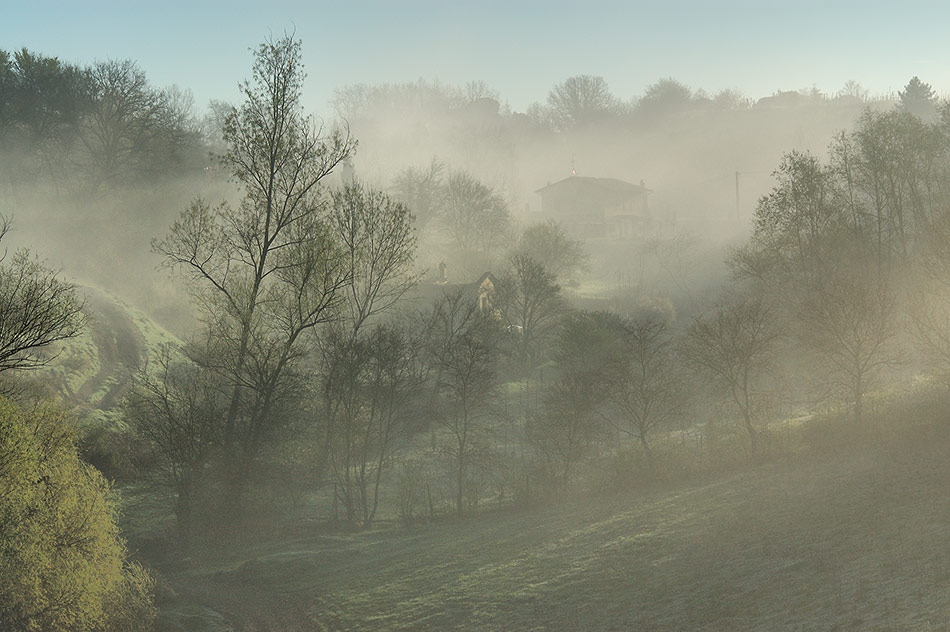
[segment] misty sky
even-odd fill
[[[737,88],[752,98],[813,86],[832,95],[849,79],[857,80],[874,95],[899,90],[912,75],[918,75],[944,96],[950,93],[950,2],[752,2],[720,1],[640,2],[476,1],[310,1],[269,3],[237,1],[17,1],[7,0],[0,19],[0,48],[12,50],[24,47],[82,65],[107,58],[135,59],[156,86],[177,84],[192,91],[202,112],[209,99],[238,100],[236,84],[250,73],[250,48],[269,35],[293,31],[303,40],[308,74],[306,96],[310,111],[329,114],[327,103],[336,88],[347,84],[413,81],[420,78],[461,85],[472,79],[485,80],[516,112],[544,99],[552,85],[574,74],[602,74],[616,96],[629,100],[659,78],[672,76],[695,89]]]

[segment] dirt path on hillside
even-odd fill
[[[183,598],[220,611],[235,630],[855,630],[946,630],[950,624],[950,431],[934,430],[907,443],[757,467],[740,475],[629,500],[615,498],[515,514],[479,517],[457,525],[441,525],[413,532],[384,532],[294,541],[248,551],[205,572],[172,579]]]
[[[105,393],[96,403],[96,407],[105,410],[113,408],[127,392],[131,375],[141,365],[145,355],[145,340],[126,311],[106,296],[94,290],[87,290],[86,299],[86,312],[89,320],[88,325],[98,351],[100,366],[99,371],[79,388],[74,396],[77,402],[88,402],[101,389],[106,389]]]

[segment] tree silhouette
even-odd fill
[[[936,110],[937,97],[931,85],[923,82],[917,76],[913,76],[903,90],[899,92],[900,104],[901,109],[917,116],[924,120],[929,120],[935,116]]]
[[[577,75],[569,78],[553,87],[548,96],[548,104],[552,111],[552,117],[556,128],[562,131],[586,126],[598,121],[603,120],[613,106],[615,101],[603,77],[588,75]]]

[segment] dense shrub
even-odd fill
[[[117,531],[115,506],[110,498],[110,487],[100,473],[80,459],[64,413],[41,405],[25,411],[7,400],[0,400],[0,629],[30,631],[148,630],[155,615],[151,597],[151,580],[147,572],[136,564],[127,564],[125,546]]]

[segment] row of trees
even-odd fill
[[[525,114],[535,126],[562,132],[587,129],[617,121],[646,122],[655,121],[667,116],[690,111],[747,109],[755,107],[823,105],[832,103],[853,104],[871,103],[870,93],[855,81],[849,81],[834,95],[828,96],[815,88],[798,91],[780,91],[755,103],[735,89],[724,89],[711,96],[703,90],[695,90],[672,78],[662,78],[647,86],[642,95],[627,101],[613,94],[606,80],[599,75],[576,75],[562,81],[551,88],[545,101],[532,104]],[[484,100],[495,101],[494,114],[499,113],[499,95],[481,82],[471,82],[463,89],[420,81],[412,84],[389,84],[377,86],[356,85],[338,89],[334,102],[339,117],[356,121],[379,116],[384,112],[400,112],[407,114],[415,110],[464,112],[470,116],[479,113],[475,105]],[[901,109],[927,120],[933,119],[936,113],[937,97],[932,87],[914,76],[897,95],[887,98],[898,99]]]
[[[647,433],[683,411],[684,393],[676,385],[702,375],[731,403],[755,450],[765,405],[777,395],[778,382],[787,405],[813,407],[817,401],[847,401],[856,422],[864,421],[866,396],[873,387],[913,361],[914,345],[923,352],[910,371],[928,368],[946,376],[950,319],[947,315],[947,169],[950,165],[950,119],[943,105],[940,119],[925,121],[905,104],[891,111],[864,113],[853,131],[838,134],[829,147],[829,160],[796,151],[786,154],[774,175],[777,184],[757,205],[752,237],[729,255],[735,285],[709,314],[700,314],[673,340],[665,321],[635,318],[627,323],[610,314],[581,314],[583,325],[570,321],[557,343],[557,364],[562,370],[546,401],[545,414],[532,422],[533,434],[566,477],[596,436],[611,428],[639,439],[648,454]],[[932,91],[912,83],[901,97],[919,89],[923,100],[934,106]]]
[[[433,159],[426,168],[409,167],[396,174],[392,187],[395,196],[414,212],[416,230],[425,238],[440,237],[451,246],[454,262],[458,263],[466,276],[472,276],[487,268],[494,255],[505,248],[514,226],[506,200],[496,191],[467,172],[460,170],[449,171],[443,163]]]
[[[852,402],[856,417],[861,419],[863,401],[871,380],[885,369],[903,364],[909,358],[900,333],[913,330],[929,349],[944,333],[934,315],[943,300],[937,291],[943,279],[944,247],[939,243],[948,208],[947,170],[950,165],[950,119],[945,115],[929,124],[910,112],[899,110],[880,113],[866,112],[853,132],[840,134],[831,145],[827,163],[809,154],[788,153],[776,173],[777,185],[758,205],[754,232],[747,246],[735,252],[732,260],[737,276],[750,282],[780,313],[798,342],[815,353],[832,377],[831,383],[845,391]]]
[[[714,398],[728,401],[757,451],[769,378],[803,359],[825,369],[821,382],[844,388],[859,421],[871,379],[904,358],[897,344],[896,282],[914,278],[918,264],[942,253],[926,239],[946,225],[944,178],[949,146],[945,121],[926,122],[906,110],[866,114],[854,131],[836,138],[827,164],[809,154],[788,153],[776,173],[777,186],[758,203],[754,233],[730,258],[737,285],[711,311],[679,324],[670,310],[642,310],[626,315],[571,310],[559,286],[585,263],[583,248],[553,223],[531,226],[509,249],[507,263],[486,286],[446,292],[435,304],[415,311],[404,301],[417,281],[414,230],[437,220],[462,249],[495,244],[484,233],[492,210],[503,206],[490,189],[460,171],[446,175],[435,161],[426,171],[406,170],[397,181],[398,200],[353,181],[335,190],[324,186],[327,175],[352,154],[353,143],[344,133],[323,131],[300,109],[300,42],[286,39],[264,43],[256,53],[253,79],[243,86],[246,103],[225,115],[223,164],[245,195],[236,206],[195,201],[154,249],[187,278],[206,327],[180,355],[171,352],[143,374],[129,404],[131,423],[148,443],[153,470],[172,489],[184,533],[193,525],[195,507],[219,505],[238,518],[255,486],[280,470],[286,487],[316,488],[329,481],[349,523],[372,525],[408,444],[443,470],[457,513],[476,501],[478,486],[508,466],[499,454],[502,436],[515,434],[521,467],[565,486],[587,457],[616,447],[617,436],[636,440],[652,464],[651,438],[662,428],[688,419],[688,403],[702,379]],[[502,412],[504,381],[518,381],[545,367],[552,377],[539,395],[540,408]],[[941,321],[931,308],[919,324]],[[420,450],[428,430],[430,450]]]
[[[174,490],[179,520],[186,534],[199,493],[220,489],[224,507],[232,516],[240,516],[249,488],[261,465],[288,434],[299,443],[301,428],[312,433],[310,468],[335,480],[348,519],[368,526],[375,517],[381,477],[397,441],[405,437],[410,412],[418,405],[418,387],[432,363],[422,364],[420,339],[421,330],[380,321],[415,283],[413,219],[406,206],[355,181],[330,193],[321,181],[352,152],[353,142],[343,133],[324,134],[300,108],[302,75],[299,42],[287,38],[262,44],[255,57],[253,80],[243,85],[246,103],[228,113],[223,134],[228,150],[219,158],[244,191],[239,207],[196,201],[155,247],[170,266],[185,273],[208,328],[188,347],[184,364],[169,355],[158,371],[145,372],[129,408],[140,434],[151,442],[157,468]],[[451,375],[473,369],[458,364],[480,357],[473,331],[483,321],[458,300],[454,308],[447,307],[425,321],[448,337],[436,356],[444,388],[451,391]],[[468,388],[460,388],[461,418],[452,416],[459,446],[455,456],[463,474],[468,447],[466,403],[474,396]],[[467,345],[473,356],[462,353],[457,345]]]
[[[395,448],[423,429],[442,429],[444,454],[452,464],[456,510],[462,512],[472,455],[495,393],[501,344],[516,340],[518,362],[511,370],[528,371],[539,362],[562,307],[555,277],[542,260],[566,275],[584,263],[583,252],[555,224],[539,225],[525,232],[489,306],[467,291],[448,292],[435,307],[398,319],[396,307],[420,278],[415,269],[415,220],[405,204],[353,181],[333,190],[323,184],[328,174],[350,156],[354,144],[343,132],[325,132],[302,112],[300,42],[287,38],[266,43],[257,50],[252,80],[244,84],[245,104],[228,112],[224,126],[225,151],[219,159],[245,194],[238,206],[196,200],[154,247],[170,267],[184,274],[207,328],[180,354],[170,351],[142,373],[129,404],[130,420],[149,446],[152,469],[176,496],[176,510],[184,535],[192,528],[194,508],[215,494],[231,517],[239,517],[255,481],[296,447],[289,466],[333,482],[348,521],[367,526],[375,519],[384,469],[391,465]],[[507,209],[491,190],[464,173],[452,173],[444,183],[433,177],[441,217],[461,248],[485,247],[492,242],[478,226],[495,208],[506,221]],[[516,326],[506,336],[499,313]]]
[[[699,396],[698,380],[707,381],[716,395],[730,402],[743,424],[755,452],[761,403],[768,384],[767,376],[775,360],[780,333],[770,311],[761,300],[750,297],[737,297],[719,304],[713,313],[698,317],[678,336],[664,314],[649,309],[628,317],[609,312],[576,312],[567,316],[554,344],[557,376],[545,395],[543,408],[528,420],[527,439],[535,447],[550,480],[566,487],[578,464],[597,450],[609,449],[622,435],[639,442],[651,472],[655,465],[649,436],[682,420],[689,414],[691,400]]]
[[[642,96],[626,103],[614,96],[602,76],[578,75],[567,79],[552,88],[544,105],[534,104],[528,113],[533,119],[558,131],[576,130],[607,122],[612,119],[655,120],[672,114],[705,109],[743,109],[753,107],[753,103],[736,90],[726,89],[711,97],[702,90],[694,92],[686,85],[671,78],[661,79],[647,87]],[[831,99],[813,87],[812,90],[779,92],[756,103],[757,106],[796,106],[834,102],[849,104],[870,102],[868,91],[855,81],[850,81]],[[914,76],[898,95],[900,109],[928,121],[936,116],[937,97],[931,86]]]
[[[203,163],[204,143],[190,94],[176,88],[158,89],[149,84],[144,73],[134,62],[110,60],[81,67],[24,49],[12,53],[0,50],[0,139],[12,160],[3,166],[10,183],[36,185],[36,179],[98,193],[126,184],[148,181],[193,169]]]

